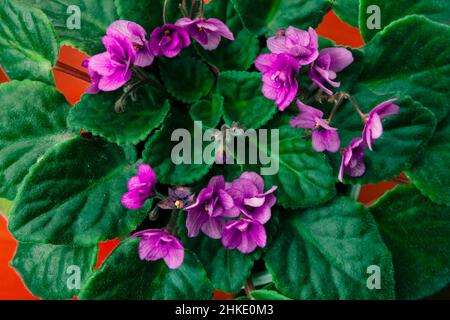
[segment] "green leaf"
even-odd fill
[[[93,140],[73,139],[61,144],[50,150],[43,157],[30,171],[19,191],[16,201],[11,213],[10,229],[16,238],[21,241],[82,246],[88,246],[96,244],[101,241],[127,235],[144,219],[145,213],[126,210],[121,203],[121,197],[127,190],[127,180],[136,174],[136,167],[127,162],[122,148],[101,140]]]
[[[138,254],[138,239],[128,239],[120,244],[113,252],[97,272],[93,275],[82,289],[80,299],[113,300],[144,300],[148,299],[161,300],[212,299],[213,289],[200,262],[194,254],[186,249],[184,262],[180,268],[175,270],[169,269],[162,260],[156,262],[140,261]]]
[[[438,127],[433,137],[425,149],[424,153],[407,173],[408,176],[422,193],[427,196],[436,203],[450,205],[450,175],[449,171],[450,155],[450,143],[449,139],[450,133],[450,119],[448,116]]]
[[[411,15],[423,15],[428,18],[437,22],[446,24],[450,24],[450,8],[447,1],[443,0],[398,0],[394,1],[376,0],[361,0],[360,21],[360,28],[362,36],[368,43],[375,35],[386,27],[392,22],[401,18]],[[381,29],[369,29],[366,22],[373,13],[367,13],[367,8],[372,5],[376,5],[380,8],[381,16]]]
[[[125,20],[132,21],[144,27],[150,33],[155,28],[163,24],[163,1],[158,0],[146,1],[137,1],[117,0],[113,0],[117,8],[117,12],[121,20]]]
[[[21,82],[14,81],[0,85],[0,99],[1,103],[0,112],[0,196],[11,200],[15,198],[18,187],[34,163],[50,148],[73,137],[66,129],[66,119],[70,106],[60,92],[54,87],[38,82],[26,80]]]
[[[193,251],[199,258],[206,270],[207,274],[215,289],[234,294],[238,293],[242,288],[249,277],[255,261],[259,258],[260,252],[258,251],[252,254],[243,254],[236,250],[229,250],[224,247],[220,240],[212,239],[204,235],[194,238],[187,237],[187,230],[185,224],[186,218],[179,218],[179,233],[182,241],[185,247]]]
[[[96,263],[97,257],[97,247],[76,247],[45,244],[36,244],[20,242],[15,256],[12,265],[20,274],[28,288],[33,294],[42,298],[54,300],[71,299],[79,294],[80,287],[91,274]]]
[[[199,180],[207,174],[211,167],[203,162],[203,150],[201,146],[197,146],[198,140],[202,145],[202,128],[195,126],[193,121],[189,116],[187,110],[179,110],[183,107],[178,105],[173,107],[171,113],[165,122],[162,128],[156,131],[151,137],[147,143],[143,155],[143,161],[151,165],[157,176],[158,182],[171,185],[184,185],[193,183]],[[181,151],[182,155],[174,151],[174,147],[182,145],[186,145],[186,152],[190,152],[189,156]],[[174,131],[178,129],[185,130],[186,137],[178,137]],[[182,157],[187,158],[185,163],[175,164],[174,160],[182,162]],[[172,141],[172,136],[180,140]],[[172,159],[172,152],[174,152],[174,159]],[[195,163],[196,159],[201,161]]]
[[[226,39],[222,39],[221,43],[217,49],[213,51],[204,50],[201,46],[197,46],[199,54],[210,64],[216,67],[219,71],[232,70],[240,70],[245,71],[252,65],[260,50],[257,36],[246,29],[244,29],[235,35],[235,40],[231,42]]]
[[[332,169],[325,155],[317,152],[312,149],[311,142],[305,140],[300,136],[300,132],[292,128],[287,122],[287,117],[283,117],[280,121],[274,121],[268,126],[273,130],[279,129],[279,140],[278,144],[279,152],[276,152],[276,141],[271,141],[267,147],[267,152],[262,144],[258,147],[260,152],[267,157],[271,157],[274,164],[278,163],[278,171],[272,175],[264,175],[263,177],[267,186],[278,185],[278,190],[276,191],[277,203],[283,207],[292,209],[309,207],[323,203],[334,197],[336,191]]]
[[[212,88],[215,80],[213,74],[205,63],[198,59],[191,57],[180,57],[173,59],[164,59],[161,64],[160,68],[161,76],[166,87],[171,94],[180,101],[187,103],[192,103],[207,95]]]
[[[80,0],[18,0],[31,7],[35,7],[41,9],[48,17],[52,22],[61,44],[65,44],[70,45],[90,55],[96,54],[105,51],[101,38],[106,35],[106,30],[109,25],[118,18],[114,1]],[[76,22],[80,18],[80,23],[79,28]]]
[[[217,86],[217,90],[225,99],[224,103],[225,111],[224,119],[229,124],[235,121],[241,125],[248,128],[257,129],[268,122],[274,115],[277,111],[277,108],[272,101],[268,100],[262,95],[261,90],[262,83],[261,78],[261,74],[256,72],[244,72],[228,71],[220,74]]]
[[[255,290],[251,292],[251,296],[256,300],[293,300],[275,291],[271,290]]]
[[[12,201],[8,200],[9,199],[0,198],[0,214],[2,214],[7,220],[9,216],[9,212],[13,204]]]
[[[50,84],[54,84],[52,69],[56,62],[59,51],[59,47],[56,39],[56,35],[47,17],[39,10],[24,7],[16,1],[4,0],[0,0],[0,65],[11,79],[22,80],[26,79],[39,80]]]
[[[265,258],[266,265],[271,273],[277,289],[282,293],[290,297],[303,300],[316,299],[394,299],[394,286],[392,258],[379,233],[375,222],[368,209],[347,197],[337,197],[332,201],[320,207],[312,208],[302,212],[285,213],[285,219],[282,224],[278,235],[269,249]],[[379,266],[381,273],[381,289],[369,289],[367,285],[369,281],[368,267]]]
[[[224,112],[224,99],[221,95],[217,94],[212,94],[212,101],[206,100],[201,100],[195,103],[191,108],[189,112],[191,116],[194,121],[202,121],[204,126],[211,128],[215,128],[219,123],[221,119]]]
[[[360,81],[364,83],[377,94],[385,94],[399,92],[410,96],[432,110],[440,122],[449,112],[448,103],[448,88],[450,81],[450,48],[447,44],[450,34],[450,28],[419,16],[410,16],[390,24],[383,32],[378,33],[365,48],[365,56],[371,58],[366,60],[364,72],[362,73]],[[413,47],[415,54],[410,54]]]
[[[253,0],[231,0],[239,14],[244,25],[251,31],[259,35],[266,33],[273,34],[280,29],[284,29],[291,25],[301,29],[306,29],[310,27],[316,28],[322,20],[323,16],[329,11],[330,5],[327,0],[258,0],[257,2]]]
[[[421,154],[424,148],[432,136],[436,126],[436,120],[432,112],[410,98],[394,95],[377,96],[363,86],[357,86],[354,90],[354,98],[363,112],[367,113],[380,103],[396,97],[400,99],[395,103],[400,106],[399,114],[388,117],[383,120],[383,136],[374,143],[373,152],[367,150],[364,157],[364,161],[366,165],[366,172],[362,177],[356,178],[347,177],[344,182],[354,184],[363,184],[380,182],[394,177],[410,167]],[[341,146],[346,148],[355,137],[361,136],[364,125],[352,104],[349,102],[340,107],[331,124],[338,126],[341,142]],[[337,177],[341,161],[341,154],[330,154],[335,172]]]
[[[359,10],[360,0],[330,0],[332,5],[332,9],[341,20],[349,24],[354,27],[359,27]]]
[[[216,18],[224,22],[230,29],[235,34],[241,30],[242,30],[243,26],[242,22],[231,0],[215,0],[209,4],[205,6],[205,17],[210,18]]]
[[[446,287],[450,282],[450,240],[449,236],[450,230],[450,207],[437,205],[421,195],[419,191],[412,185],[398,187],[384,195],[371,209],[379,225],[381,233],[387,245],[392,252],[395,272],[397,298],[402,299],[420,299],[431,295]]]
[[[71,111],[68,120],[69,126],[78,131],[84,129],[88,132],[105,138],[112,142],[120,144],[136,144],[142,141],[157,127],[162,123],[170,109],[170,105],[168,101],[164,102],[162,98],[156,96],[153,88],[148,85],[139,89],[136,93],[136,100],[129,98],[127,101],[125,111],[121,113],[116,113],[114,107],[116,102],[120,99],[122,92],[110,93],[103,93],[95,95],[85,94],[81,100]]]

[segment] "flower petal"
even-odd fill
[[[186,226],[188,230],[188,236],[191,237],[195,237],[199,235],[200,230],[203,225],[208,219],[209,218],[207,214],[205,214],[200,208],[198,209],[193,209],[188,211],[188,213],[186,221]]]
[[[339,72],[341,71],[350,65],[354,60],[352,53],[352,52],[344,48],[325,48],[327,49],[322,49],[320,52],[320,56],[324,55],[328,55],[330,58],[330,64],[329,69],[333,70],[335,72]]]
[[[202,231],[211,238],[214,239],[220,239],[222,236],[223,229],[225,224],[225,218],[223,217],[213,217],[211,218],[210,218],[205,222],[201,228]]]

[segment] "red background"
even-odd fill
[[[18,274],[9,264],[13,257],[17,246],[17,243],[7,229],[7,224],[5,219],[0,214],[0,299],[37,299],[27,290]],[[352,27],[340,21],[334,13],[330,12],[319,27],[318,32],[320,35],[334,40],[337,44],[355,47],[361,47],[364,43],[358,29]],[[66,97],[70,103],[75,104],[89,84],[58,71],[55,71],[56,86]],[[390,182],[387,182],[376,185],[365,186],[361,194],[360,201],[366,204],[371,203],[387,190],[395,186],[395,184]],[[74,67],[81,69],[81,63],[87,56],[69,47],[63,47],[58,60]],[[101,243],[97,267],[101,264],[111,251],[118,244],[118,240],[113,240],[105,243]],[[8,80],[4,73],[0,70],[0,82],[4,82]],[[217,292],[215,298],[227,298],[227,295]]]

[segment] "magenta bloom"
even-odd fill
[[[343,181],[344,174],[353,177],[359,177],[364,175],[366,169],[365,164],[363,160],[365,150],[365,146],[362,138],[359,137],[352,140],[348,148],[343,151],[342,159],[339,174],[339,181]]]
[[[299,71],[299,65],[295,58],[287,54],[261,54],[255,61],[255,65],[258,70],[262,72],[262,77],[263,85],[262,92],[267,99],[274,100],[280,111],[284,111],[292,102],[296,97],[298,90],[298,83],[296,77]]]
[[[114,22],[108,27],[107,32],[107,36],[120,37],[125,38],[130,44],[133,48],[136,56],[134,63],[137,66],[141,67],[145,67],[151,65],[155,57],[151,53],[149,41],[146,40],[147,33],[143,27],[133,22],[123,20],[119,20]]]
[[[240,178],[233,181],[227,191],[232,197],[237,208],[248,217],[261,223],[264,224],[270,220],[271,216],[271,208],[276,204],[276,198],[273,194],[277,187],[278,186],[274,186],[264,193],[264,181],[262,177],[256,173],[252,172],[245,172],[240,177]]]
[[[281,53],[285,53],[295,57],[300,65],[307,65],[316,60],[319,54],[318,51],[318,36],[316,32],[313,28],[309,28],[308,31],[301,30],[294,27],[288,27],[285,31],[281,31],[281,34],[272,37],[267,40],[267,44],[270,51],[277,54]]]
[[[297,105],[301,113],[297,116],[290,120],[289,124],[294,128],[312,129],[312,144],[314,149],[318,152],[328,151],[334,153],[338,151],[340,147],[340,141],[337,129],[329,126],[328,121],[323,119],[323,112],[315,108],[308,106],[297,100]]]
[[[88,68],[89,67],[89,59],[87,59],[83,61],[82,66],[89,69],[88,70],[88,74],[91,81],[91,83],[89,87],[87,88],[86,93],[91,94],[96,94],[100,92],[101,91],[98,86],[99,86],[99,81],[103,77],[93,70]]]
[[[340,83],[334,81],[337,76],[337,72],[341,71],[351,64],[354,60],[351,51],[344,48],[328,48],[321,50],[319,56],[316,61],[313,62],[310,69],[310,76],[315,85],[319,87],[325,92],[330,95],[334,94],[332,91],[325,87],[324,82],[328,83],[330,85],[335,88],[340,87]]]
[[[166,24],[153,30],[150,41],[150,47],[152,52],[154,56],[164,56],[170,58],[172,58],[176,56],[180,53],[182,49],[188,47],[191,42],[188,32],[182,27],[171,24]]]
[[[242,253],[247,254],[252,252],[258,247],[265,248],[267,240],[267,235],[264,226],[259,222],[254,220],[246,219],[241,218],[241,219],[234,221],[229,221],[226,225],[223,232],[222,241],[223,245],[228,249],[238,249]]]
[[[213,239],[220,239],[222,235],[222,231],[227,217],[235,217],[239,216],[239,211],[235,206],[232,198],[226,191],[226,186],[223,176],[216,176],[211,179],[208,185],[208,187],[201,190],[194,204],[186,208],[188,212],[186,223],[189,237],[194,237],[198,235],[200,230]]]
[[[214,18],[208,19],[198,19],[192,20],[189,18],[180,18],[176,23],[176,25],[182,27],[187,30],[191,37],[197,41],[204,49],[209,50],[214,50],[219,46],[222,36],[230,40],[234,40],[233,33],[229,29],[223,22],[219,20]]]
[[[163,230],[155,229],[150,229],[135,233],[131,238],[141,237],[139,244],[139,256],[141,260],[152,261],[156,261],[160,259],[163,259],[167,266],[171,269],[177,269],[182,265],[184,258],[184,249],[182,243],[176,238]]]
[[[399,111],[399,106],[392,103],[398,100],[396,99],[392,99],[382,103],[373,109],[369,114],[367,118],[367,121],[363,130],[363,139],[366,144],[370,150],[372,150],[373,142],[382,136],[383,130],[382,119],[389,116],[397,114]]]
[[[94,76],[94,80],[99,83],[93,83],[93,88],[94,90],[97,86],[99,90],[106,91],[114,91],[126,84],[131,78],[132,74],[131,67],[135,60],[136,59],[134,50],[130,43],[125,38],[116,36],[104,36],[103,41],[107,51],[105,52],[94,56],[88,59],[87,66],[91,77]]]
[[[145,164],[140,164],[138,167],[138,175],[131,178],[128,182],[128,192],[124,194],[121,200],[123,206],[129,209],[133,210],[141,208],[145,203],[147,199],[153,196],[153,190],[156,184],[156,176],[152,169],[149,165]]]

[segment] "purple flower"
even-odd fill
[[[199,194],[195,203],[187,208],[188,214],[186,224],[189,237],[194,237],[198,235],[200,230],[211,238],[216,239],[221,238],[223,228],[225,224],[226,217],[235,217],[239,216],[239,211],[235,206],[232,198],[226,191],[226,186],[223,176],[216,176],[211,179],[207,188],[202,189]]]
[[[399,106],[392,103],[398,100],[396,99],[392,99],[382,103],[376,107],[371,111],[367,117],[367,121],[363,130],[363,139],[367,146],[372,151],[373,142],[382,136],[383,130],[382,119],[389,116],[397,114],[399,111]]]
[[[151,50],[154,56],[164,56],[170,58],[172,58],[176,56],[180,53],[182,49],[188,47],[191,42],[188,32],[182,27],[171,24],[166,24],[162,26],[154,29],[151,35],[150,44]]]
[[[272,194],[278,187],[274,186],[264,193],[264,181],[262,177],[256,173],[252,172],[245,172],[239,178],[232,182],[227,191],[232,197],[237,208],[248,217],[261,223],[264,224],[270,220],[271,216],[271,209],[276,202],[276,197]]]
[[[157,204],[161,209],[182,209],[187,207],[193,204],[195,196],[191,191],[191,189],[187,187],[176,187],[175,189],[169,188],[168,193],[168,197]]]
[[[227,26],[221,21],[217,19],[213,18],[209,19],[198,19],[192,20],[189,18],[180,18],[176,23],[176,25],[182,27],[187,30],[191,37],[195,39],[204,49],[209,50],[214,50],[219,46],[222,36],[230,40],[234,40],[234,36]]]
[[[139,244],[139,256],[141,260],[152,261],[156,261],[160,259],[163,259],[167,266],[171,269],[177,269],[182,265],[184,258],[184,249],[182,243],[176,238],[163,230],[155,229],[150,229],[135,233],[131,238],[141,237]]]
[[[309,28],[308,31],[301,30],[294,27],[289,27],[284,31],[280,32],[275,36],[268,39],[267,43],[269,50],[273,53],[285,53],[295,57],[300,65],[308,65],[318,58],[318,36],[316,32],[313,28]]]
[[[154,57],[151,52],[149,43],[146,39],[147,33],[143,27],[133,22],[123,20],[119,20],[114,22],[108,27],[107,31],[107,35],[115,37],[118,36],[124,38],[129,41],[130,45],[133,47],[136,57],[134,64],[140,67],[145,67],[151,65],[154,59]]]
[[[145,164],[140,164],[138,167],[138,175],[131,178],[128,182],[128,192],[124,194],[121,200],[123,206],[127,208],[132,210],[141,208],[145,203],[147,199],[153,195],[153,190],[155,186],[156,182],[156,176],[152,169],[149,165]]]
[[[363,159],[365,150],[365,146],[362,138],[359,137],[352,140],[348,148],[343,151],[342,159],[339,174],[339,181],[343,181],[344,174],[348,175],[352,177],[358,177],[362,176],[365,172],[366,168]]]
[[[298,116],[290,120],[289,124],[294,128],[312,129],[312,144],[314,149],[318,152],[328,151],[334,153],[338,151],[340,147],[340,141],[337,129],[329,126],[328,121],[323,119],[323,112],[315,108],[308,106],[297,100],[297,105],[301,112]]]
[[[255,61],[255,65],[258,70],[262,72],[262,77],[263,85],[262,92],[267,99],[274,100],[280,111],[284,111],[292,102],[296,97],[298,90],[298,83],[296,77],[299,71],[299,64],[293,57],[287,54],[261,54]]]
[[[238,249],[242,253],[247,254],[252,252],[258,247],[265,248],[267,240],[267,235],[264,226],[259,222],[254,220],[246,219],[241,218],[241,219],[234,221],[229,221],[226,225],[223,232],[222,241],[223,245],[228,249]]]
[[[313,62],[310,69],[310,76],[315,85],[319,87],[325,92],[330,95],[334,94],[332,91],[325,87],[324,82],[329,83],[332,87],[336,88],[340,87],[340,83],[334,81],[337,76],[337,72],[341,71],[351,64],[354,60],[351,51],[344,48],[328,48],[321,50],[319,56],[316,61]]]
[[[103,41],[107,51],[105,52],[94,56],[88,59],[87,64],[89,73],[94,81],[92,90],[94,90],[97,86],[99,90],[106,91],[112,91],[116,90],[128,82],[131,78],[132,74],[131,67],[135,60],[135,53],[133,48],[129,42],[125,38],[116,36],[104,36]]]
[[[88,68],[88,75],[91,81],[91,83],[89,87],[87,88],[86,93],[91,94],[96,94],[100,92],[101,91],[98,86],[99,86],[99,82],[102,77],[98,73],[91,69],[90,70],[88,67],[89,65],[89,59],[87,59],[83,61],[82,65],[84,68]]]

